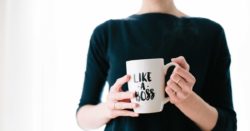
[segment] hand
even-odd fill
[[[135,92],[131,92],[127,91],[127,92],[122,91],[122,85],[129,81],[130,80],[130,76],[128,75],[126,75],[118,79],[117,80],[114,85],[110,88],[110,91],[107,97],[106,108],[107,106],[108,112],[108,118],[113,119],[119,116],[125,116],[138,117],[139,114],[132,111],[124,110],[127,109],[132,109],[138,107],[138,104],[134,103],[131,103],[130,100],[131,98],[135,97]]]
[[[176,105],[181,103],[185,101],[193,92],[192,90],[194,85],[196,81],[195,77],[189,72],[190,67],[183,56],[182,56],[175,58],[171,59],[171,61],[176,63],[180,66],[176,66],[168,81],[167,80],[167,85],[165,89],[166,93],[169,95],[170,101],[171,103]]]

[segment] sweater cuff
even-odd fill
[[[219,131],[223,130],[223,126],[225,123],[224,118],[223,120],[224,116],[223,111],[220,110],[222,109],[217,108],[218,116],[218,118],[215,126],[212,131]]]
[[[217,122],[215,126],[212,130],[213,131],[236,131],[236,116],[219,108],[216,108],[218,112],[218,117]]]

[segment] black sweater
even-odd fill
[[[216,108],[219,114],[218,121],[213,131],[236,131],[236,114],[233,108],[231,87],[230,74],[229,68],[231,60],[223,28],[217,23],[207,19],[191,17],[177,17],[169,14],[155,13],[146,13],[148,14],[132,15],[125,19],[109,20],[97,26],[92,35],[88,53],[84,84],[83,90],[78,109],[86,104],[90,104],[94,105],[100,103],[100,98],[106,80],[111,87],[115,82],[117,78],[124,76],[126,73],[126,67],[125,63],[127,60],[153,58],[164,58],[165,63],[169,63],[171,58],[181,56],[185,57],[190,66],[190,72],[196,77],[196,83],[193,88],[196,93],[209,104]],[[138,118],[124,117],[118,117],[108,122],[104,131],[198,131],[200,129],[176,107],[172,104],[168,103],[164,107],[163,111],[159,113],[147,114],[141,114]],[[124,92],[128,89],[126,84],[123,88]]]

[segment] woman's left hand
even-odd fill
[[[190,66],[189,68],[189,64],[188,64],[183,56],[182,56],[175,58],[171,59],[171,61],[176,63],[180,66],[176,66],[167,83],[165,90],[168,95],[169,95],[170,101],[171,103],[176,105],[181,103],[185,101],[192,93],[194,93],[192,89],[196,81],[195,77],[189,72]]]

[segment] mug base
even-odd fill
[[[150,111],[144,112],[146,111],[136,111],[134,110],[135,113],[143,114],[147,114],[156,113],[162,112],[162,110],[158,110]]]

